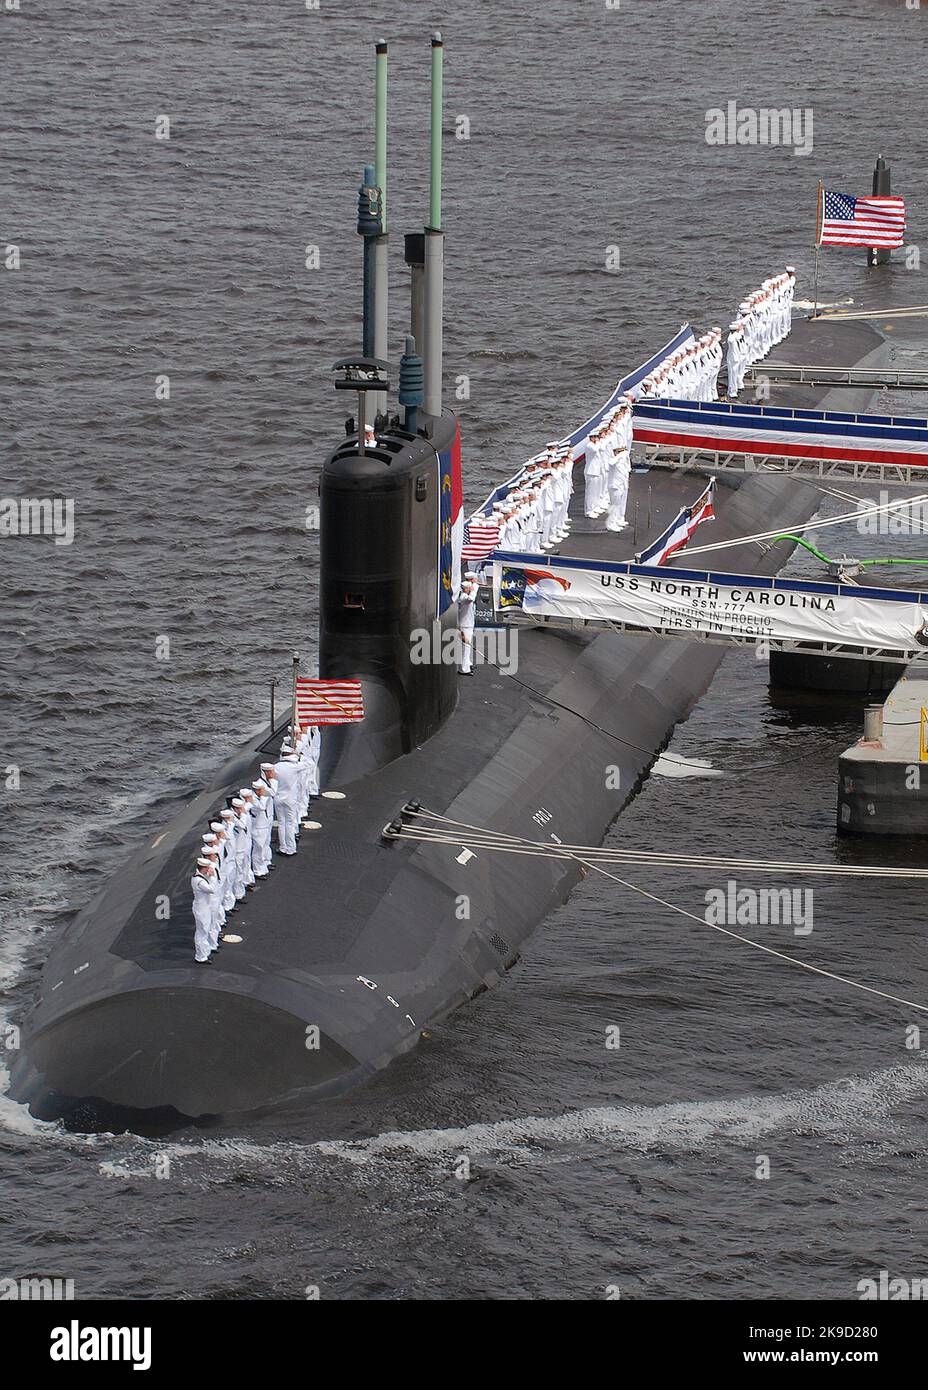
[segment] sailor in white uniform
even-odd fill
[[[245,896],[251,855],[251,824],[244,800],[238,796],[232,799],[231,806],[235,814],[233,838],[235,859],[234,878],[234,890],[236,901],[240,902]]]
[[[787,282],[785,294],[786,306],[785,304],[784,319],[786,332],[785,336],[791,331],[791,315],[796,282],[796,272],[794,266],[787,266],[786,270]]]
[[[291,726],[289,732],[289,742],[298,758],[300,766],[298,809],[298,823],[301,823],[307,814],[310,798],[309,784],[310,780],[310,762],[308,750],[308,738],[299,727]]]
[[[616,455],[615,467],[610,480],[610,506],[606,524],[608,530],[615,532],[625,529],[627,523],[625,517],[630,475],[630,465],[628,451],[621,447]]]
[[[254,885],[255,881],[254,862],[255,857],[254,848],[254,832],[256,813],[256,797],[253,789],[249,786],[241,789],[239,794],[245,805],[245,812],[248,818],[249,826],[249,845],[248,858],[245,870],[245,882],[246,890]]]
[[[300,761],[294,752],[286,750],[288,746],[285,742],[281,749],[281,757],[274,766],[274,775],[279,785],[275,795],[275,805],[278,827],[278,849],[280,853],[288,856],[296,853],[297,817],[298,816],[301,772]]]
[[[556,501],[554,523],[552,533],[553,542],[558,543],[564,540],[569,532],[570,525],[569,516],[569,506],[572,489],[572,466],[570,458],[570,445],[555,452],[554,461],[554,490]]]
[[[235,812],[228,807],[219,813],[225,835],[226,849],[221,871],[222,897],[223,908],[227,914],[236,908],[235,882],[236,872],[235,825],[237,817]]]
[[[212,866],[211,886],[212,892],[210,904],[211,910],[209,933],[209,948],[211,952],[218,948],[220,932],[226,917],[221,903],[220,866],[220,851],[216,845],[205,845],[201,857],[207,860]]]
[[[271,833],[273,818],[273,800],[266,782],[260,777],[253,782],[254,802],[254,815],[252,833],[252,868],[255,880],[267,878],[269,872],[271,855]]]
[[[595,518],[599,513],[599,503],[601,488],[600,480],[602,456],[598,431],[594,430],[587,439],[584,448],[584,515],[588,518]]]
[[[267,842],[263,855],[264,869],[269,872],[274,868],[270,836],[273,827],[275,814],[275,798],[280,786],[275,775],[275,764],[265,762],[260,765],[260,785],[266,788],[269,805],[266,809],[268,814]],[[255,782],[256,789],[259,782]]]
[[[320,793],[319,768],[321,753],[321,734],[319,726],[311,725],[308,730],[310,766],[310,797],[318,797]]]
[[[475,625],[475,606],[478,589],[478,579],[476,573],[469,571],[464,575],[458,602],[458,622],[461,644],[461,674],[473,674],[473,637]]]
[[[548,467],[539,472],[540,484],[540,494],[542,521],[541,538],[541,549],[546,550],[551,548],[553,544],[552,533],[554,529],[556,501],[554,486],[554,477],[552,472]]]
[[[727,342],[727,395],[734,400],[739,394],[743,380],[743,374],[745,362],[744,353],[744,338],[745,328],[743,320],[739,318],[730,324]]]
[[[526,495],[527,523],[526,549],[534,553],[540,552],[541,547],[541,527],[542,523],[540,497],[540,491],[532,475]]]
[[[203,835],[203,852],[209,856],[214,852],[215,878],[215,933],[218,937],[218,932],[225,923],[226,914],[223,902],[224,893],[222,879],[224,862],[227,850],[224,824],[218,821],[210,823],[210,831]]]
[[[191,886],[193,894],[194,940],[195,959],[197,963],[208,963],[212,949],[210,944],[213,909],[214,886],[212,881],[213,869],[209,859],[198,858],[196,871],[191,880]]]

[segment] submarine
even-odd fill
[[[65,930],[50,952],[11,1072],[10,1094],[37,1115],[79,1130],[128,1128],[151,1134],[197,1123],[244,1121],[278,1107],[338,1094],[363,1082],[417,1045],[423,1034],[511,971],[536,926],[570,895],[584,870],[576,860],[484,853],[461,826],[527,839],[555,838],[572,845],[597,845],[640,787],[663,747],[708,687],[725,653],[722,647],[636,634],[520,626],[517,663],[480,663],[465,678],[454,662],[413,660],[412,633],[457,631],[449,508],[462,448],[459,420],[442,402],[441,39],[432,39],[432,184],[428,226],[405,242],[411,282],[410,333],[400,372],[402,418],[387,405],[384,43],[377,44],[377,158],[361,188],[358,229],[364,240],[364,337],[359,354],[340,360],[340,388],[358,396],[358,412],[323,462],[320,474],[319,676],[360,681],[364,718],[323,727],[319,787],[294,857],[275,856],[274,871],[240,903],[222,948],[205,966],[194,964],[191,879],[203,829],[264,761],[277,757],[291,718],[290,708],[231,754],[208,785],[145,842]],[[628,531],[616,535],[583,514],[581,484],[571,499],[571,532],[553,553],[616,562],[642,550],[693,497],[703,474],[637,469],[631,475]],[[811,517],[821,498],[808,484],[785,475],[718,477],[712,541],[736,538]],[[847,367],[879,356],[882,338],[862,322],[816,326],[817,358]],[[446,842],[421,843],[383,833],[412,805],[451,826]],[[725,569],[775,574],[792,550],[748,543],[723,552]],[[686,327],[618,383],[614,400],[675,352]],[[796,322],[790,340],[800,353],[808,346],[808,324]],[[605,415],[609,402],[576,432],[580,439]]]

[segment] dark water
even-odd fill
[[[624,0],[618,13],[594,3],[340,5],[163,3],[23,0],[20,14],[0,13],[5,115],[3,240],[21,245],[22,269],[1,275],[3,348],[0,494],[74,497],[78,535],[70,548],[36,537],[3,541],[0,764],[21,767],[22,789],[3,791],[2,965],[7,1019],[22,1017],[51,940],[152,826],[160,824],[267,710],[267,684],[297,646],[312,660],[319,538],[304,525],[322,455],[341,425],[328,367],[359,339],[359,241],[353,230],[360,168],[371,156],[372,40],[391,38],[393,350],[405,323],[401,233],[421,225],[425,209],[428,33],[439,24],[447,40],[447,126],[467,114],[471,140],[447,139],[447,381],[468,374],[472,396],[462,407],[469,502],[546,438],[567,432],[684,319],[721,324],[747,289],[790,260],[810,293],[815,180],[863,193],[880,148],[910,201],[910,241],[921,239],[928,134],[919,109],[926,16],[891,0],[772,5]],[[542,926],[513,974],[359,1094],[238,1131],[190,1132],[171,1143],[66,1135],[1,1099],[2,1277],[41,1272],[74,1278],[78,1296],[298,1298],[313,1284],[328,1298],[600,1298],[611,1283],[627,1298],[854,1297],[857,1281],[877,1272],[924,1277],[927,1067],[904,1043],[915,1013],[755,954],[613,883],[595,880]],[[834,834],[836,755],[858,733],[859,713],[775,709],[762,664],[735,653],[669,751],[723,775],[655,775],[612,834],[613,843],[825,860],[925,863],[920,847],[839,844]],[[757,939],[914,1001],[928,1001],[924,891],[919,884],[815,881],[812,936],[759,926]],[[705,111],[732,98],[743,106],[814,107],[815,152],[705,145]],[[865,281],[859,252],[823,256],[823,298],[868,297],[880,306],[928,301],[920,273],[898,263]],[[708,881],[696,874],[635,870],[628,879],[701,915]],[[894,324],[901,361],[920,351],[921,322]],[[881,551],[883,540],[830,532],[828,548]],[[621,273],[604,271],[607,246],[621,247]],[[153,139],[160,114],[172,117],[171,140]],[[167,373],[172,397],[156,402],[155,379]],[[622,1028],[621,1050],[603,1045],[610,1024]],[[320,269],[303,268],[308,245],[319,247]]]

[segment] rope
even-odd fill
[[[909,507],[928,501],[928,494],[920,494],[914,498],[900,499],[894,502],[858,509],[852,512],[821,520],[813,518],[806,522],[788,526],[788,531],[800,533],[810,529],[818,531],[852,520],[856,521],[868,516],[889,512],[901,506]],[[687,547],[685,553],[687,557],[700,553],[719,550],[742,545],[757,541],[772,540],[785,533],[782,528],[766,532],[753,534],[699,547]]]
[[[560,842],[534,841],[485,828],[452,821],[435,813],[421,810],[415,813],[418,819],[435,821],[453,828],[460,827],[469,831],[472,844],[505,852],[535,854],[540,857],[571,858],[580,853],[604,862],[627,862],[669,867],[723,867],[743,869],[754,872],[803,873],[845,876],[900,878],[928,878],[928,869],[866,865],[825,865],[802,862],[742,858],[735,856],[714,856],[588,846]],[[414,827],[404,825],[399,836],[426,841],[457,844],[460,837],[451,830],[428,826]]]
[[[609,872],[590,860],[571,854],[571,858],[588,868],[646,898],[651,901],[734,940],[805,970],[883,999],[928,1014],[928,1005],[918,1003],[862,983],[789,955],[717,924],[709,923],[695,914]],[[419,812],[439,821],[473,831],[480,829],[431,812]],[[511,836],[500,836],[505,840],[511,841],[515,844],[532,845],[538,843]],[[453,843],[460,843],[460,837],[456,837]]]

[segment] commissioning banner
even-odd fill
[[[517,610],[531,616],[595,620],[696,635],[837,643],[914,653],[928,648],[928,593],[664,567],[560,559],[548,565],[536,556],[503,552],[494,557],[494,604],[503,617]]]

